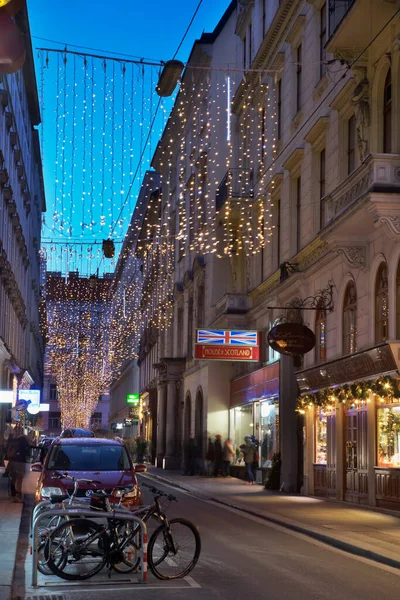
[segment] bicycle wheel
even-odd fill
[[[49,560],[45,557],[50,555],[46,549],[48,539],[44,538],[39,544],[38,549],[38,569],[42,574],[46,575],[50,575],[54,574],[54,573],[48,564]],[[62,570],[65,566],[67,558],[66,554],[63,550],[59,548],[56,553],[53,557],[53,561],[57,566],[57,568]]]
[[[44,551],[48,566],[57,576],[66,580],[85,580],[99,572],[104,566],[107,560],[109,541],[103,526],[84,518],[70,520],[61,524],[50,535]],[[61,563],[57,564],[60,556],[64,557]]]
[[[48,559],[46,559],[45,550],[48,539],[53,529],[53,532],[60,524],[65,522],[65,517],[59,516],[48,517],[48,520],[42,519],[39,528],[39,535],[40,539],[38,547],[38,570],[45,575],[51,575],[54,573],[48,565]],[[53,557],[53,561],[59,568],[63,568],[62,564],[66,557],[59,550],[56,556]],[[41,525],[44,521],[45,526]]]
[[[149,567],[154,575],[159,579],[175,579],[185,577],[193,569],[197,562],[201,551],[201,541],[199,532],[196,526],[192,522],[178,518],[169,520],[169,529],[164,523],[155,530],[150,539],[148,549],[148,561]]]
[[[118,549],[123,555],[123,559],[119,562],[113,563],[113,569],[117,572],[123,574],[130,573],[138,569],[140,562],[140,558],[139,554],[141,545],[140,531],[137,526],[132,532],[132,527],[125,523],[119,528],[118,535]]]

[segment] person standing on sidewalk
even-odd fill
[[[223,474],[223,454],[222,441],[221,443],[222,436],[218,433],[215,438],[214,447],[215,457],[215,461],[214,476],[216,477]]]
[[[255,484],[254,468],[254,464],[256,460],[257,449],[253,443],[250,435],[245,436],[245,444],[240,446],[244,459],[246,469],[247,483],[249,485]]]
[[[229,476],[229,471],[230,465],[234,458],[235,454],[231,441],[228,437],[224,442],[223,453],[223,476]]]
[[[10,458],[9,461],[9,471],[11,482],[11,495],[14,502],[22,502],[22,486],[25,473],[25,465],[30,454],[31,447],[26,435],[22,434],[13,441],[9,451]]]

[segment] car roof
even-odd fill
[[[62,438],[58,437],[55,442],[56,444],[69,445],[111,445],[120,446],[124,444],[120,440],[116,440],[107,438],[80,437],[70,438]]]

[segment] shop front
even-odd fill
[[[245,442],[245,436],[252,435],[257,442],[259,450],[259,457],[257,473],[258,482],[264,482],[268,471],[270,467],[273,454],[279,452],[279,361],[249,374],[235,379],[231,382],[229,432],[235,452],[235,459],[231,469],[232,475],[245,479],[245,468],[242,455],[239,446]]]
[[[298,403],[298,410],[305,416],[304,445],[304,493],[337,499],[353,503],[395,507],[400,509],[400,382],[396,360],[398,345],[383,344],[377,347],[329,362],[314,368],[296,372],[301,394]]]

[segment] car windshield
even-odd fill
[[[130,469],[129,459],[125,448],[121,446],[101,445],[86,445],[82,444],[70,445],[61,445],[59,444],[52,448],[48,464],[48,469],[86,471],[117,471]]]

